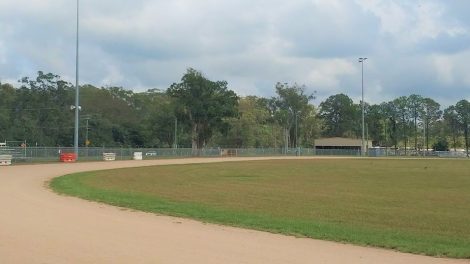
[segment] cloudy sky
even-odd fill
[[[171,83],[178,81],[189,66],[201,70],[209,79],[229,81],[229,87],[241,95],[273,96],[275,82],[305,84],[309,92],[317,91],[317,103],[335,93],[346,93],[357,102],[361,92],[361,67],[357,57],[369,57],[364,65],[366,101],[377,103],[413,93],[434,98],[445,106],[462,99],[470,99],[470,15],[470,1],[464,0],[281,0],[80,0],[81,34],[80,66],[81,82],[102,86],[114,85],[140,91],[150,88],[166,89]],[[75,25],[76,0],[0,0],[0,81],[15,83],[21,76],[33,76],[39,70],[58,74],[71,83],[75,77]]]

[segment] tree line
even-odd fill
[[[298,84],[277,83],[274,88],[276,96],[268,98],[253,96],[240,97],[228,87],[227,81],[211,81],[196,69],[188,69],[179,82],[174,83],[166,90],[151,89],[144,92],[136,92],[120,87],[96,87],[92,85],[80,85],[80,146],[106,146],[166,148],[175,147],[191,147],[196,151],[204,147],[261,148],[313,147],[315,139],[321,137],[339,137],[360,138],[362,133],[361,106],[345,94],[332,95],[314,107],[315,94],[308,93],[306,87]],[[414,94],[378,104],[365,104],[366,137],[376,146],[409,149],[428,149],[445,150],[469,147],[470,102],[463,99],[444,109],[435,100]],[[72,146],[73,140],[74,116],[70,106],[74,104],[74,86],[54,74],[39,71],[35,78],[23,77],[17,87],[8,83],[0,83],[0,141],[26,141],[29,146]]]

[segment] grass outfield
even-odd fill
[[[342,159],[338,160],[277,160],[145,167],[81,173],[55,178],[50,185],[57,192],[114,205],[163,214],[193,218],[209,222],[314,238],[395,249],[401,251],[437,256],[461,258],[470,258],[470,160],[425,160]]]

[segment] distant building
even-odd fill
[[[322,149],[333,149],[350,150],[354,150],[361,151],[361,146],[362,142],[361,139],[355,139],[345,138],[336,137],[332,138],[326,138],[316,139],[315,142],[315,149],[321,150]],[[368,140],[370,141],[365,140],[364,144],[366,149],[372,147],[372,141]]]

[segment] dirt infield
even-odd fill
[[[470,263],[470,260],[455,260],[434,258],[401,253],[386,250],[348,245],[338,243],[292,237],[203,223],[190,220],[132,211],[55,194],[45,187],[45,182],[51,178],[70,173],[91,170],[156,165],[226,161],[217,157],[215,159],[194,159],[81,163],[73,164],[53,164],[0,167],[0,263]],[[231,161],[249,160],[241,158],[230,158]]]

